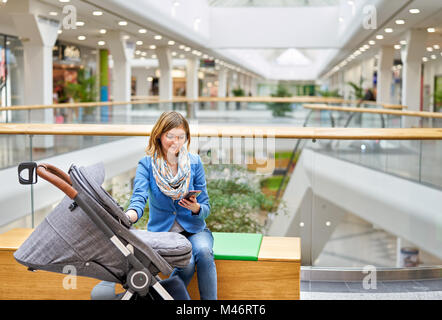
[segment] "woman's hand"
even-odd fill
[[[194,213],[196,214],[199,212],[200,208],[200,204],[197,202],[196,197],[194,195],[190,197],[189,200],[184,199],[184,198],[179,201],[178,204],[185,208],[189,209],[190,210]]]
[[[129,210],[125,213],[129,220],[133,223],[137,221],[138,217],[137,212],[135,210],[131,209]]]

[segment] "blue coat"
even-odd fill
[[[205,219],[210,215],[210,208],[209,199],[206,186],[206,182],[204,168],[200,156],[189,153],[191,169],[191,175],[190,179],[189,190],[200,190],[203,192],[196,198],[201,207],[200,211],[198,215],[192,215],[191,210],[184,208],[178,204],[179,200],[174,200],[161,192],[156,183],[152,170],[150,156],[145,156],[139,161],[135,176],[133,192],[128,209],[134,209],[137,213],[138,219],[142,217],[147,200],[149,200],[149,219],[147,227],[148,231],[157,232],[168,232],[176,220],[187,232],[196,233],[203,231],[206,226]]]

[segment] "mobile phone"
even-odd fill
[[[189,200],[190,197],[194,195],[196,196],[194,197],[198,197],[199,195],[202,191],[198,190],[192,190],[188,192],[183,198],[184,199]]]

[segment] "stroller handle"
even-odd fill
[[[46,180],[58,188],[66,194],[69,198],[73,200],[77,195],[77,191],[70,185],[72,184],[69,175],[60,169],[54,166],[49,164],[44,163],[37,166],[37,175]]]

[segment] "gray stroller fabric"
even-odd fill
[[[77,276],[85,276],[107,281],[123,283],[130,269],[127,259],[79,206],[75,207],[74,201],[66,196],[60,203],[33,232],[14,254],[15,259],[20,263],[35,270],[43,270],[61,273],[66,273],[66,266],[75,267]],[[104,164],[99,164],[92,166],[78,169],[74,166],[69,170],[73,188],[78,192],[77,198],[82,197],[94,211],[109,227],[124,245],[131,244],[135,255],[146,268],[154,275],[161,271],[164,275],[169,275],[174,267],[184,268],[189,263],[191,256],[191,244],[184,236],[177,233],[165,232],[150,232],[127,227],[131,225],[122,209],[114,200],[101,186],[104,180]]]

